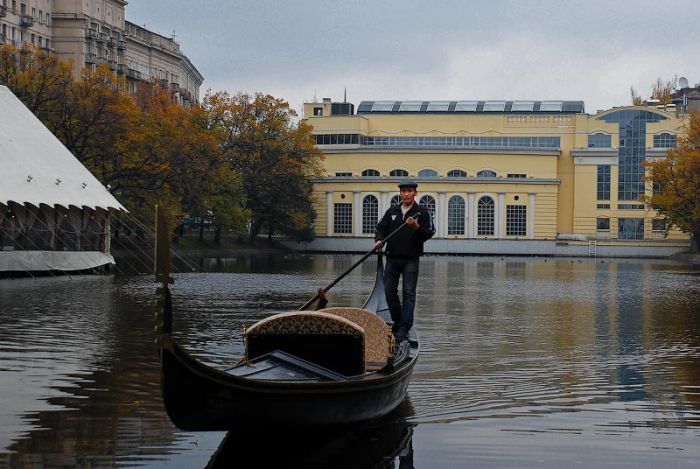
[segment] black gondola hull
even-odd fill
[[[164,325],[161,337],[161,387],[164,404],[170,419],[178,428],[189,431],[223,431],[254,427],[332,427],[372,420],[388,414],[405,399],[411,375],[419,354],[419,346],[415,332],[411,331],[411,340],[401,348],[402,352],[392,365],[371,373],[332,380],[326,379],[290,380],[252,379],[206,365],[179,346],[170,334],[171,301],[168,289],[164,288],[165,298]],[[380,255],[373,291],[364,306],[389,322],[389,317],[384,296],[383,265]]]
[[[191,431],[229,430],[253,426],[333,426],[350,424],[380,417],[389,413],[401,403],[405,396],[416,357],[408,359],[407,363],[392,373],[338,382],[315,382],[311,383],[258,381],[230,376],[200,363],[176,344],[172,343],[161,350],[162,372],[162,393],[166,409],[172,421],[178,428]]]

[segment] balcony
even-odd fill
[[[168,80],[166,79],[160,79],[159,82],[160,86],[162,89],[166,89],[168,86]]]
[[[127,70],[127,77],[138,80],[142,79],[141,78],[141,74],[139,71],[129,68]]]
[[[174,82],[170,83],[171,90],[174,92],[178,92],[179,90],[179,84]]]
[[[104,33],[99,33],[97,39],[97,41],[101,43],[105,43],[107,40],[107,35]]]
[[[117,70],[118,74],[122,75],[126,75],[128,71],[128,69],[127,65],[122,63],[123,64],[118,64]]]
[[[116,71],[118,68],[118,64],[116,60],[110,60],[108,61],[109,67],[112,71]]]
[[[27,14],[21,14],[20,17],[20,27],[29,27],[33,26],[34,22],[34,20],[32,16]]]
[[[86,39],[91,40],[95,40],[98,38],[98,34],[97,30],[93,29],[87,29],[86,32]]]
[[[88,64],[96,64],[97,62],[97,58],[95,54],[91,53],[86,53],[85,56],[85,63]]]
[[[3,5],[0,5],[0,17],[5,17],[7,13],[7,7]]]
[[[117,49],[120,50],[126,50],[126,41],[122,40],[118,40],[120,41],[117,41]]]

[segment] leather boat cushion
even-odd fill
[[[276,350],[281,350],[321,366],[345,375],[355,375],[365,373],[365,336],[364,329],[356,323],[337,315],[314,311],[303,311],[276,314],[257,323],[246,330],[246,358],[250,360]]]
[[[345,318],[362,327],[365,333],[365,359],[368,370],[379,368],[386,364],[393,351],[393,338],[390,327],[386,324],[384,320],[374,313],[365,309],[348,307],[334,307],[322,309],[318,311],[336,315]]]

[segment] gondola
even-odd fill
[[[172,303],[169,285],[172,281],[169,275],[169,252],[158,239],[167,239],[167,229],[158,224],[156,274],[163,284],[159,290],[163,301],[162,322],[159,333],[162,395],[167,413],[176,427],[189,431],[217,431],[268,427],[335,427],[367,421],[387,415],[405,399],[411,375],[419,354],[419,341],[414,329],[410,330],[408,340],[395,343],[391,334],[391,321],[384,293],[382,255],[377,253],[376,277],[373,288],[362,308],[325,308],[313,311],[298,311],[275,314],[258,322],[245,331],[245,354],[234,366],[221,369],[204,364],[184,349],[172,334]]]

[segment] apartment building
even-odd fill
[[[681,131],[686,118],[676,113],[675,105],[618,107],[590,115],[585,112],[583,101],[364,101],[354,110],[353,104],[324,101],[304,104],[304,118],[313,128],[317,146],[325,152],[325,176],[315,181],[317,246],[323,250],[343,250],[355,240],[373,236],[378,217],[391,205],[400,201],[396,184],[405,177],[416,179],[421,202],[432,212],[437,231],[428,251],[551,254],[570,244],[591,242],[593,251],[605,244],[613,249],[657,247],[647,251],[665,255],[686,247],[688,236],[674,230],[667,236],[665,226],[657,213],[639,199],[651,189],[645,178],[644,160],[664,157]]]
[[[203,77],[192,63],[180,50],[180,45],[171,38],[165,37],[125,20],[127,2],[123,0],[0,0],[0,44],[10,44],[20,47],[27,45],[42,48],[57,53],[62,60],[73,62],[73,75],[78,76],[85,67],[94,69],[98,65],[105,64],[118,75],[126,76],[129,90],[133,93],[140,82],[154,80],[163,87],[171,89],[180,103],[186,105],[198,102]]]

